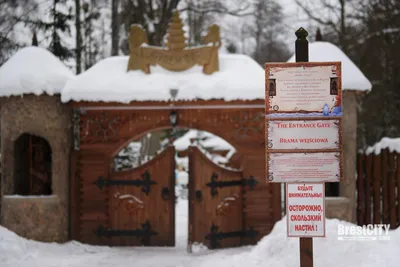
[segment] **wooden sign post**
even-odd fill
[[[343,178],[342,163],[342,132],[341,123],[342,117],[341,62],[308,62],[308,42],[306,38],[309,34],[301,27],[296,33],[295,53],[296,63],[265,63],[266,81],[266,182],[286,183],[286,208],[288,237],[300,237],[300,267],[313,267],[313,237],[325,237],[325,182],[338,182]]]

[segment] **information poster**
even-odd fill
[[[325,65],[313,63],[288,63],[286,64],[296,64],[290,68],[285,65],[274,65],[267,68],[268,73],[267,88],[269,98],[268,105],[268,110],[272,112],[297,112],[301,111],[310,112],[321,112],[323,111],[332,116],[337,115],[334,108],[341,105],[339,97],[341,93],[341,85],[339,81],[338,64]]]
[[[322,152],[320,153],[270,153],[267,163],[268,179],[271,182],[336,182],[340,181],[341,173],[341,162],[340,153],[334,152]]]

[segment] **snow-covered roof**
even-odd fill
[[[365,152],[367,155],[373,153],[376,155],[380,154],[382,150],[389,149],[390,152],[393,152],[400,153],[400,138],[392,138],[384,137],[379,142],[374,144],[373,146],[367,148]]]
[[[38,95],[45,93],[51,95],[60,93],[68,80],[74,77],[74,75],[59,59],[46,49],[37,47],[25,47],[20,50],[0,67],[0,96],[6,96],[28,94],[34,94]]]
[[[343,51],[333,44],[328,42],[315,42],[309,44],[309,61],[312,62],[342,61],[342,84],[343,90],[350,90],[369,91],[372,87],[371,83],[360,70]],[[295,62],[295,54],[287,61],[290,62]]]
[[[234,100],[239,99],[243,100],[260,99],[265,99],[265,76],[263,68],[249,56],[237,54],[219,54],[219,71],[209,75],[203,74],[201,66],[196,66],[186,71],[176,72],[169,71],[159,66],[151,66],[151,74],[146,74],[140,70],[127,72],[128,56],[112,57],[102,60],[88,70],[68,82],[62,92],[62,101],[67,102],[71,100],[78,101],[96,101],[128,103],[132,101],[144,101],[148,100],[163,101],[171,99],[170,89],[178,89],[177,100],[189,100],[202,99],[206,100],[215,99]]]

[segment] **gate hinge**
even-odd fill
[[[250,176],[248,179],[244,178],[239,180],[225,181],[218,181],[218,175],[214,172],[211,177],[211,182],[207,183],[206,185],[211,188],[211,194],[214,198],[218,193],[217,188],[220,188],[234,186],[248,186],[252,191],[254,188],[258,183],[258,181],[253,177],[255,176]]]
[[[149,221],[146,221],[146,223],[142,224],[140,229],[126,230],[108,229],[104,227],[101,225],[98,226],[96,230],[93,231],[96,236],[101,237],[107,237],[107,238],[120,236],[127,236],[136,237],[140,239],[143,245],[150,245],[150,240],[152,236],[158,235],[158,233],[154,231],[152,231],[151,226]]]
[[[219,227],[213,224],[212,225],[210,229],[210,233],[205,236],[205,240],[210,240],[210,248],[213,249],[220,247],[220,245],[218,241],[221,240],[229,238],[243,237],[250,238],[254,238],[260,233],[257,231],[252,227],[251,227],[247,230],[241,231],[225,232],[221,232],[219,231]]]
[[[131,186],[142,187],[142,192],[144,192],[148,196],[151,190],[151,185],[157,184],[157,182],[152,180],[151,181],[150,174],[147,170],[141,175],[143,179],[127,180],[122,180],[106,179],[101,176],[97,177],[99,178],[93,182],[100,190],[105,186]]]

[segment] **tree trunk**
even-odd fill
[[[119,53],[119,25],[120,27],[118,9],[120,0],[112,0],[112,18],[111,22],[112,38],[112,42],[111,55],[114,56],[118,55]]]
[[[340,12],[341,16],[340,20],[340,40],[342,48],[342,49],[345,53],[349,52],[347,50],[346,37],[346,33],[345,14],[345,2],[344,0],[340,0]]]
[[[81,55],[82,44],[81,27],[80,12],[81,8],[80,4],[80,0],[75,0],[76,16],[75,16],[76,36],[76,74],[82,73],[81,72]]]

